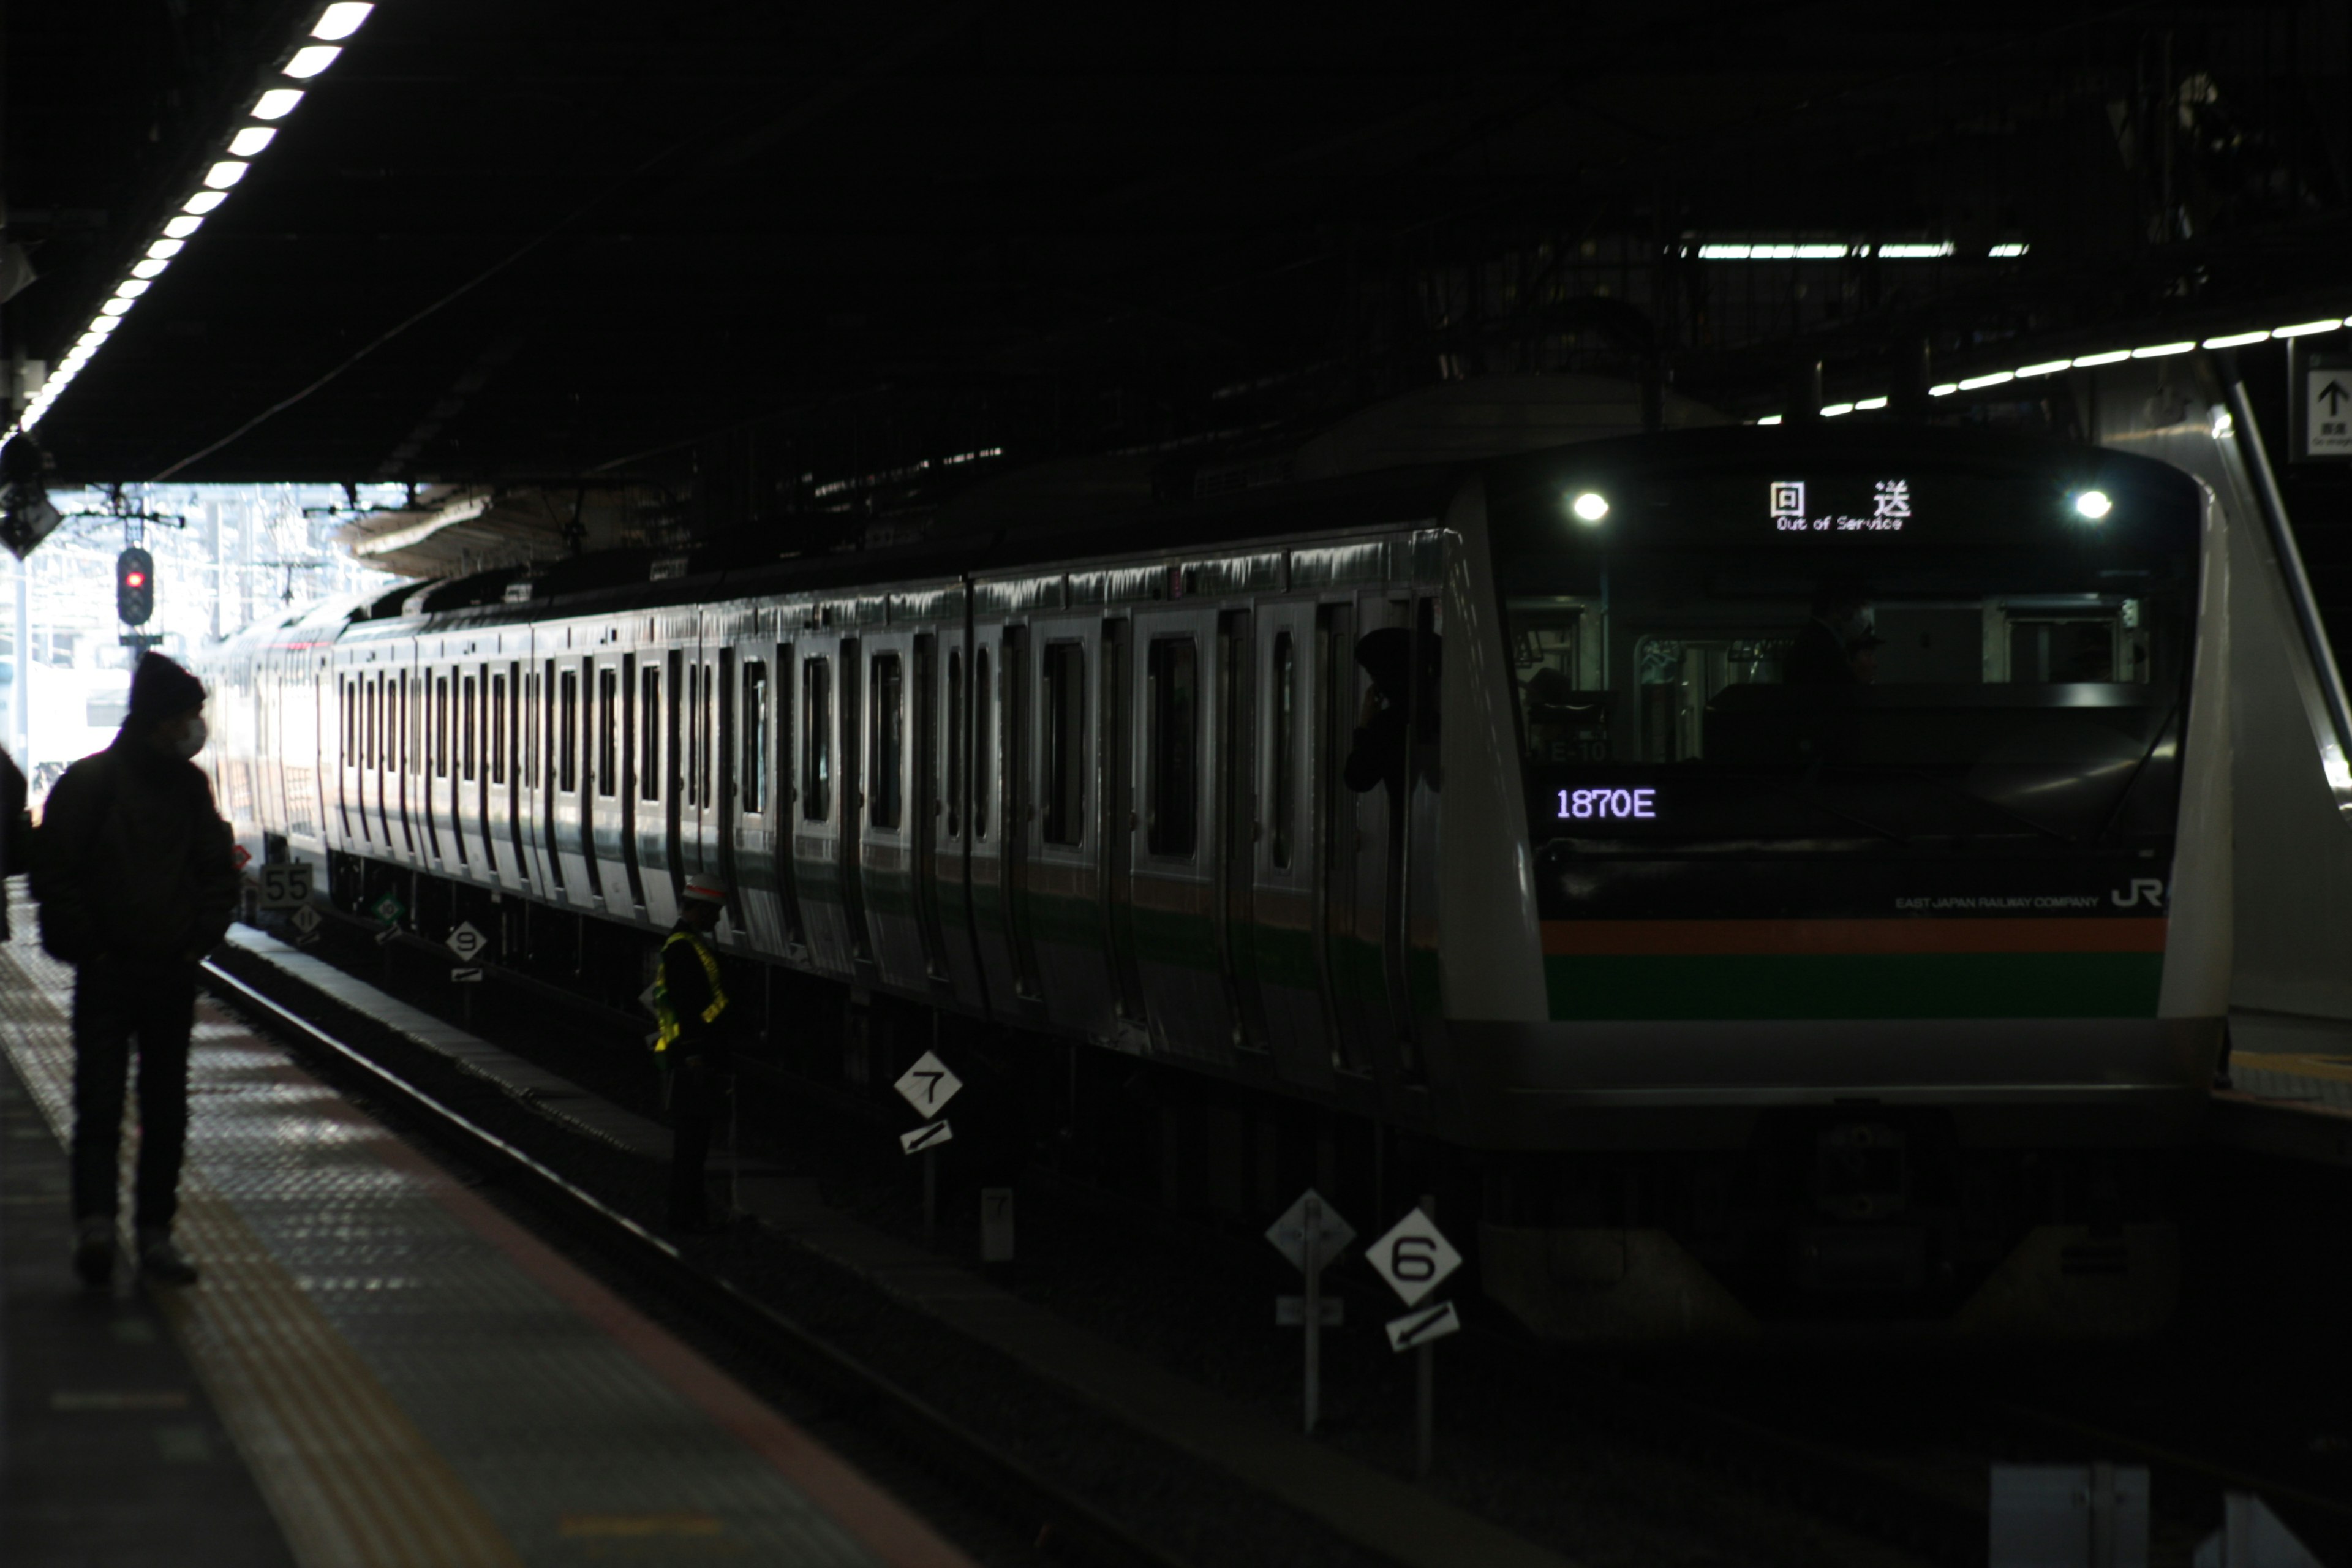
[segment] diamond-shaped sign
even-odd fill
[[[1461,1265],[1462,1258],[1426,1215],[1417,1208],[1410,1212],[1370,1247],[1369,1258],[1373,1267],[1409,1308],[1417,1304]]]
[[[404,905],[396,894],[388,891],[371,906],[372,911],[381,922],[388,926],[397,925],[405,911]]]
[[[290,922],[301,936],[308,937],[315,933],[322,922],[322,918],[313,906],[306,904],[296,910],[290,917]]]
[[[449,933],[445,942],[462,963],[470,963],[488,947],[488,938],[470,922],[462,922]]]
[[[1354,1239],[1356,1232],[1312,1187],[1301,1194],[1265,1234],[1268,1241],[1302,1272],[1307,1268],[1306,1247],[1308,1206],[1312,1204],[1318,1212],[1318,1267],[1331,1264]]]
[[[933,1052],[927,1051],[895,1084],[896,1090],[921,1115],[937,1116],[962,1087],[961,1082]]]

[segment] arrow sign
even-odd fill
[[[926,1052],[893,1086],[919,1114],[935,1117],[960,1090],[961,1082],[933,1052]]]
[[[2352,391],[2348,391],[2340,381],[2330,378],[2326,384],[2314,395],[2315,400],[2324,405],[2328,415],[2333,416],[2341,413],[2344,401],[2352,398]]]
[[[952,1134],[948,1121],[940,1120],[901,1135],[900,1141],[903,1152],[910,1155],[937,1146],[951,1140]]]
[[[1463,1261],[1460,1255],[1428,1216],[1417,1208],[1410,1212],[1376,1242],[1370,1250],[1370,1262],[1407,1307],[1413,1307],[1454,1272]]]
[[[1388,1322],[1385,1329],[1392,1349],[1399,1352],[1430,1343],[1437,1339],[1458,1331],[1461,1325],[1454,1305],[1448,1301],[1412,1312]]]
[[[452,969],[449,975],[453,984],[480,984],[484,978],[485,971],[479,967],[460,967]]]
[[[488,945],[488,939],[480,931],[469,922],[462,922],[450,932],[446,940],[446,944],[462,963],[469,963],[483,952]]]
[[[2315,351],[2302,361],[2301,372],[2302,401],[2299,408],[2300,447],[2294,456],[2305,460],[2352,458],[2352,365],[2347,365],[2343,353],[2325,353]]]
[[[1318,1239],[1319,1262],[1327,1267],[1346,1250],[1357,1233],[1310,1187],[1265,1232],[1266,1239],[1297,1268],[1306,1270],[1306,1236],[1305,1211],[1310,1199],[1319,1205],[1322,1217]]]

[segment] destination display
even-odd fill
[[[1557,816],[1559,820],[1616,819],[1621,820],[1654,820],[1657,816],[1654,787],[1610,787],[1578,789],[1560,789],[1555,792],[1558,805]]]
[[[1890,477],[1872,479],[1785,479],[1770,480],[1767,488],[1769,517],[1776,532],[1811,534],[1899,533],[1913,521],[1914,490],[1908,478]]]

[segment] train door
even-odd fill
[[[1049,1018],[1098,1039],[1117,1038],[1101,860],[1103,803],[1099,700],[1101,620],[1091,616],[1041,617],[1031,622],[1024,766],[1016,929],[1025,936]]]
[[[1349,604],[1326,605],[1318,653],[1327,689],[1322,730],[1328,812],[1324,954],[1340,1039],[1340,1060],[1349,1070],[1391,1074],[1404,1065],[1401,1056],[1408,1026],[1401,1003],[1402,955],[1398,950],[1404,874],[1405,797],[1410,764],[1406,725],[1375,721],[1385,710],[1409,723],[1410,697],[1388,673],[1377,678],[1366,664],[1385,669],[1386,661],[1375,651],[1398,636],[1410,647],[1410,601],[1368,591]]]
[[[635,668],[631,822],[635,882],[648,923],[664,930],[677,921],[678,889],[673,868],[671,812],[677,807],[678,786],[671,770],[677,748],[671,732],[676,721],[675,675],[682,667],[682,658],[656,641],[640,646]]]
[[[1103,786],[1106,793],[1103,823],[1104,906],[1119,1047],[1140,1051],[1150,1047],[1150,1011],[1138,960],[1135,874],[1139,821],[1136,771],[1142,744],[1139,703],[1135,695],[1140,676],[1135,661],[1136,626],[1125,616],[1110,616],[1103,623],[1101,686],[1105,694],[1101,720]]]
[[[778,955],[785,952],[786,932],[777,847],[782,809],[776,767],[774,649],[757,637],[763,626],[756,622],[742,628],[746,639],[730,652],[733,662],[732,744],[729,747],[728,793],[731,803],[725,847],[729,856],[730,884],[749,942],[759,952]]]
[[[841,873],[840,825],[849,811],[836,753],[839,670],[845,641],[835,633],[813,630],[800,638],[797,685],[795,806],[793,831],[793,869],[812,964],[819,969],[845,978],[855,973],[855,952]]]
[[[453,816],[460,841],[460,858],[473,880],[493,881],[496,873],[489,862],[484,810],[483,700],[485,665],[470,660],[453,669],[453,689],[456,700],[453,767]]]
[[[974,837],[972,776],[978,763],[974,746],[974,714],[980,703],[973,691],[972,647],[961,617],[941,628],[936,646],[931,679],[936,731],[929,768],[934,780],[935,806],[929,859],[929,913],[938,937],[936,953],[940,975],[959,1004],[984,1010],[988,1001],[974,939],[969,889],[969,855]]]
[[[583,792],[587,770],[583,749],[588,703],[593,695],[593,663],[570,656],[545,660],[549,701],[550,775],[549,818],[558,883],[574,908],[594,908],[595,897],[588,858]]]
[[[862,809],[857,813],[854,895],[863,910],[866,948],[886,984],[919,992],[927,987],[929,976],[917,892],[917,824],[927,793],[917,787],[913,752],[919,673],[916,667],[916,637],[908,630],[872,630],[861,638],[863,721],[858,724],[856,780]]]
[[[1214,777],[1213,693],[1216,679],[1217,616],[1213,608],[1139,610],[1134,617],[1135,670],[1133,792],[1128,812],[1134,827],[1130,895],[1133,953],[1156,1051],[1222,1061],[1230,1040],[1220,942],[1217,860],[1219,802],[1206,782]]]
[[[1281,603],[1259,605],[1250,632],[1255,640],[1256,814],[1250,853],[1250,915],[1244,940],[1267,1042],[1281,1079],[1296,1085],[1327,1088],[1332,1079],[1332,1036],[1328,1022],[1333,1012],[1321,951],[1318,888],[1325,801],[1316,677],[1317,613],[1312,604]]]
[[[976,967],[992,1009],[1008,1017],[1033,1016],[1038,1000],[1034,966],[1020,932],[1016,906],[1021,786],[1020,710],[1026,643],[1026,628],[1000,622],[974,622],[968,683],[970,752],[966,887]]]
[[[1217,616],[1212,710],[1213,735],[1209,760],[1214,804],[1217,942],[1231,1043],[1237,1049],[1265,1051],[1268,1038],[1255,957],[1255,845],[1262,833],[1260,792],[1255,762],[1258,745],[1252,611],[1225,610]]]
[[[634,706],[626,700],[633,657],[620,650],[618,628],[604,628],[596,653],[583,663],[583,704],[588,732],[584,741],[583,801],[588,828],[587,855],[607,913],[619,920],[639,918],[627,836],[628,728]]]
[[[530,869],[523,854],[518,796],[520,775],[519,750],[519,661],[506,655],[510,636],[500,639],[500,656],[488,668],[486,823],[501,888],[518,891],[528,889]]]

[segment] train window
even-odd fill
[[[376,684],[372,680],[362,680],[362,705],[360,763],[364,767],[373,767],[376,742],[376,726],[380,706]]]
[[[572,793],[577,788],[579,677],[576,672],[566,670],[562,673],[559,689],[557,760],[559,791]]]
[[[988,683],[988,649],[973,648],[971,658],[971,836],[975,838],[988,837],[988,792],[990,784],[996,776],[996,689]]]
[[[641,670],[638,744],[638,771],[641,800],[658,800],[660,780],[659,750],[660,671],[649,665]]]
[[[347,677],[341,684],[341,753],[343,767],[354,765],[357,759],[354,683]]]
[[[1275,637],[1273,658],[1270,858],[1276,868],[1289,868],[1295,822],[1295,756],[1297,679],[1296,647],[1292,635],[1285,631]]]
[[[540,752],[540,676],[535,670],[523,675],[521,690],[520,741],[519,769],[520,782],[532,788],[538,788],[541,782],[537,770]]]
[[[822,822],[829,817],[832,778],[830,763],[831,734],[831,701],[829,664],[823,658],[812,658],[803,666],[802,754],[803,758],[802,795],[804,819]]]
[[[686,666],[687,679],[685,725],[686,731],[683,765],[683,799],[686,805],[698,804],[700,782],[697,764],[699,750],[701,710],[701,666],[690,663]]]
[[[1044,661],[1045,721],[1043,782],[1045,788],[1043,835],[1045,842],[1074,847],[1083,842],[1086,807],[1085,785],[1090,757],[1087,749],[1085,649],[1081,643],[1068,641],[1047,644]]]
[[[904,682],[900,656],[891,652],[876,654],[871,660],[872,701],[869,708],[871,729],[868,750],[872,766],[868,800],[869,822],[877,828],[897,829],[901,824],[905,720]]]
[[[463,779],[470,783],[478,777],[478,679],[468,675],[461,680],[461,771]]]
[[[743,811],[756,815],[765,810],[768,794],[768,752],[766,735],[767,665],[762,661],[747,661],[742,668],[742,708],[740,771]]]
[[[509,716],[508,678],[503,673],[491,676],[489,712],[491,729],[489,748],[490,783],[505,784],[507,776]]]
[[[965,717],[960,650],[950,648],[947,660],[945,815],[947,836],[951,839],[960,835]]]
[[[1147,847],[1151,854],[1189,858],[1194,853],[1197,838],[1199,710],[1198,648],[1192,637],[1162,637],[1150,641],[1148,661]]]
[[[597,718],[599,739],[597,768],[597,793],[604,797],[614,797],[618,787],[619,767],[618,734],[620,719],[619,689],[619,671],[606,668],[597,672]]]
[[[433,766],[436,776],[446,777],[449,774],[451,702],[449,678],[439,677],[435,679],[433,700],[435,709],[432,731]]]

